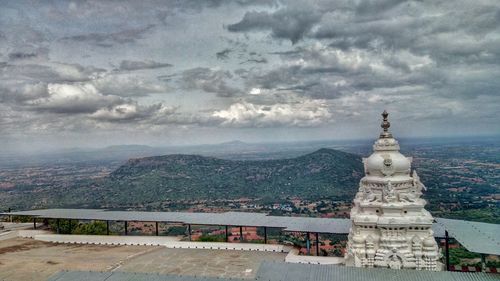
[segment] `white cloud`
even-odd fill
[[[136,120],[136,121],[143,120],[153,119],[164,118],[173,114],[176,110],[176,108],[166,106],[160,103],[147,106],[138,104],[134,102],[127,103],[113,106],[100,109],[94,113],[89,116],[93,119],[109,122],[114,122]]]
[[[260,95],[262,91],[260,88],[252,88],[249,93],[251,95]]]
[[[129,119],[140,117],[140,111],[137,104],[121,104],[117,105],[107,108],[102,108],[92,114],[91,113],[91,117],[96,119],[109,121],[113,121]]]
[[[233,103],[228,109],[216,111],[212,115],[223,120],[221,124],[225,126],[246,127],[262,127],[285,126],[316,126],[324,124],[332,120],[332,115],[329,111],[324,101],[320,100],[306,100],[300,103],[286,104],[260,105],[244,102]]]
[[[92,84],[76,84],[72,85],[66,84],[48,84],[48,96],[32,100],[26,103],[31,109],[41,111],[46,111],[58,113],[92,113],[103,107],[116,105],[125,102],[120,97],[108,95],[109,96],[102,95]]]

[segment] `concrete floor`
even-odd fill
[[[239,278],[253,278],[261,262],[265,260],[276,261],[284,261],[286,254],[280,253],[249,251],[204,250],[184,249],[170,249],[162,248],[140,255],[125,263],[116,270],[131,272],[157,272],[165,274],[172,274]]]
[[[154,246],[111,246],[89,245],[57,244],[22,238],[14,238],[0,241],[0,280],[45,280],[52,275],[61,270],[120,271],[210,276],[227,277],[253,277],[262,261],[267,260],[283,261],[286,254],[266,252],[232,251],[217,250],[171,249]]]

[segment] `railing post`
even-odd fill
[[[155,230],[156,236],[159,236],[158,222],[155,222]]]
[[[307,255],[308,255],[312,254],[310,252],[310,234],[311,233],[307,232],[306,239]]]
[[[445,256],[446,270],[449,271],[450,271],[450,265],[449,248],[449,236],[448,231],[445,230]]]
[[[319,256],[320,256],[319,249],[319,245],[320,243],[319,238],[319,234],[317,231],[315,234],[316,238],[315,236],[316,240],[316,255]]]
[[[225,229],[225,242],[228,242],[228,235],[229,237],[228,233],[229,235],[228,231],[228,227],[226,224]]]
[[[485,254],[481,254],[481,270],[482,272],[486,272],[486,256]]]
[[[267,244],[267,227],[264,227],[264,244]]]

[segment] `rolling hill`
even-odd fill
[[[100,178],[74,180],[71,184],[41,188],[24,187],[8,193],[3,199],[17,204],[5,204],[17,209],[26,209],[51,207],[106,208],[121,208],[130,206],[151,205],[169,200],[189,200],[253,198],[276,202],[288,197],[300,197],[306,199],[320,199],[325,198],[343,200],[352,200],[363,172],[361,159],[357,155],[330,149],[321,149],[312,153],[289,159],[255,160],[233,160],[204,156],[179,154],[131,159],[107,176]]]
[[[320,198],[352,198],[357,188],[358,182],[362,175],[362,165],[360,157],[356,155],[331,149],[321,149],[312,153],[299,157],[288,159],[244,161],[227,160],[195,155],[172,155],[149,157],[130,160],[116,170],[107,178],[103,180],[95,190],[103,200],[115,202],[117,199],[122,203],[152,202],[170,199],[212,199],[248,197],[255,198],[281,198],[295,196],[311,199]]]

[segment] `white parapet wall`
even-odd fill
[[[293,248],[289,246],[271,244],[237,243],[211,242],[196,242],[180,241],[179,237],[159,236],[141,236],[87,235],[70,235],[50,234],[45,231],[29,230],[19,231],[18,236],[32,238],[36,240],[55,243],[85,244],[104,245],[130,245],[153,246],[163,246],[169,248],[194,249],[230,250],[257,251],[288,253]]]
[[[174,248],[197,249],[204,249],[227,250],[233,250],[254,251],[277,252],[284,253],[288,253],[293,247],[288,246],[272,244],[240,243],[209,242],[178,242],[176,243],[170,243],[166,246],[169,248]]]
[[[164,237],[142,236],[116,236],[112,235],[108,236],[102,235],[76,235],[44,234],[34,235],[33,239],[47,242],[60,243],[83,244],[108,245],[134,245],[157,246],[162,246],[170,242],[174,242],[178,240],[174,237]]]
[[[42,230],[33,230],[28,228],[33,227],[33,224],[27,223],[29,224],[23,223],[4,223],[5,227],[6,226],[4,231],[0,233],[0,240],[4,240],[18,237],[27,238],[34,238],[35,235],[40,234],[46,234],[50,233],[50,232]]]
[[[27,238],[31,238],[36,240],[54,243],[80,244],[101,245],[157,246],[162,246],[168,248],[191,249],[231,250],[288,253],[285,258],[285,262],[293,263],[314,264],[343,264],[345,258],[337,257],[311,256],[299,255],[299,251],[291,246],[275,244],[237,243],[180,241],[181,237],[163,236],[137,236],[95,235],[69,235],[53,234],[49,231],[45,230],[17,230],[0,234],[0,240],[8,239],[18,237]]]
[[[40,235],[49,234],[52,232],[45,230],[18,230],[14,232],[18,233],[17,234],[17,237],[26,238],[35,238],[36,235]]]
[[[317,256],[313,256],[299,255],[299,251],[296,249],[292,249],[287,255],[285,259],[285,262],[292,263],[313,264],[333,264],[340,265],[344,263],[344,258],[342,257],[335,257]]]
[[[24,229],[32,229],[33,227],[33,223],[16,223],[6,222],[2,222],[2,223],[4,227],[1,231],[3,232],[19,230]],[[37,226],[40,226],[42,224],[37,224]]]
[[[3,240],[5,240],[15,238],[18,236],[17,233],[17,231],[10,231],[6,232],[0,233],[0,241]]]

